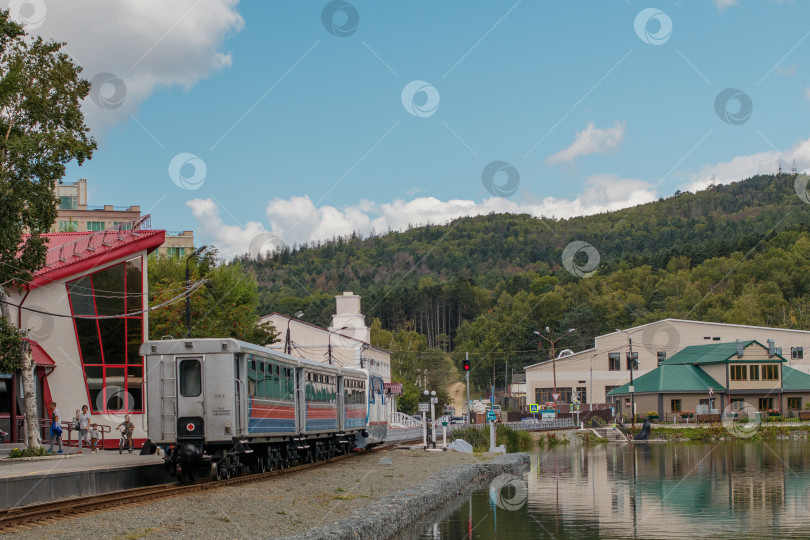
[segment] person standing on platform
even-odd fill
[[[51,442],[49,450],[49,454],[53,452],[54,445],[58,442],[58,448],[59,446],[58,454],[63,454],[62,433],[62,429],[60,423],[59,411],[56,402],[51,402],[50,406],[51,412],[51,421],[52,421],[50,429],[51,438]]]
[[[82,453],[83,442],[87,442],[88,448],[90,445],[88,438],[89,423],[90,417],[87,405],[83,405],[80,413],[76,417],[78,433],[78,453]]]

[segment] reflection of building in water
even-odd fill
[[[805,500],[806,477],[804,464],[800,475],[792,474],[787,464],[803,458],[801,444],[768,445],[761,443],[734,443],[714,445],[625,444],[618,443],[595,447],[568,447],[541,451],[533,456],[532,469],[527,476],[529,492],[528,509],[548,530],[557,525],[566,529],[583,520],[593,523],[600,535],[645,535],[660,530],[662,522],[671,531],[693,531],[697,526],[705,534],[727,534],[729,522],[717,517],[733,511],[735,518],[753,528],[771,523],[775,515],[786,512],[785,507]]]

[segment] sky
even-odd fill
[[[784,0],[594,1],[441,2],[158,0],[0,0],[32,33],[60,41],[94,87],[82,108],[99,146],[91,162],[69,166],[65,182],[87,178],[90,205],[137,205],[152,216],[152,226],[173,231],[194,230],[196,244],[214,244],[223,258],[352,234],[368,235],[428,223],[441,224],[460,216],[504,211],[563,218],[622,208],[759,174],[810,165],[810,3]]]

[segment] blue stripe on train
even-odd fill
[[[345,420],[345,426],[348,428],[362,427],[366,425],[366,422],[364,418],[350,418]]]
[[[336,419],[307,419],[306,423],[306,427],[307,431],[323,430],[330,429],[337,429],[337,423]]]
[[[251,418],[249,420],[248,430],[250,433],[259,432],[291,432],[295,431],[295,419]]]

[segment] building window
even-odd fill
[[[78,223],[71,219],[67,220],[59,220],[59,232],[78,232]]]
[[[144,307],[142,288],[143,277],[141,256],[84,276],[68,283],[68,295],[86,381],[90,408],[93,413],[122,412],[142,413],[143,409],[143,360],[139,353],[139,349],[144,340],[142,311]],[[116,315],[113,319],[94,317]]]
[[[576,389],[580,403],[587,403],[587,391],[586,387],[577,387]]]
[[[535,388],[535,403],[540,404],[554,402],[553,394],[555,390],[552,388]],[[557,392],[559,396],[557,403],[571,403],[571,394],[572,390],[569,386],[568,388],[557,388]]]
[[[638,370],[639,365],[638,360],[638,353],[636,352],[632,353],[632,355],[628,352],[626,355],[626,368],[629,372],[629,370]]]
[[[747,366],[743,365],[730,365],[730,379],[733,381],[743,381],[747,380]]]
[[[791,359],[803,359],[803,347],[791,347]]]
[[[667,353],[664,351],[658,351],[657,354],[657,362],[659,365],[664,362],[667,358]]]
[[[764,398],[759,398],[758,402],[759,407],[758,407],[760,411],[766,411],[773,408],[774,398],[770,397]]]
[[[790,397],[788,398],[787,399],[787,405],[788,409],[795,410],[801,410],[801,404],[802,398],[800,397]]]
[[[609,371],[620,371],[620,353],[609,353]]]
[[[60,200],[59,209],[68,210],[74,210],[78,209],[77,196],[60,196]]]
[[[605,396],[606,401],[609,399],[613,399],[613,398],[608,396],[609,392],[619,387],[615,385],[606,385],[605,388]]]
[[[122,226],[122,230],[131,230],[132,226],[132,222],[131,221],[128,221],[124,222],[113,222],[113,227],[117,227]]]
[[[181,247],[166,247],[166,254],[168,258],[183,258],[185,253],[185,248]]]
[[[778,369],[778,365],[762,365],[762,380],[779,380]]]
[[[678,399],[675,399],[671,400],[671,411],[674,412],[680,412],[682,409],[682,400]]]
[[[757,381],[760,379],[759,366],[760,365],[753,365],[749,366],[749,379],[753,381]]]
[[[105,222],[101,221],[87,221],[87,232],[97,232],[105,230]]]

